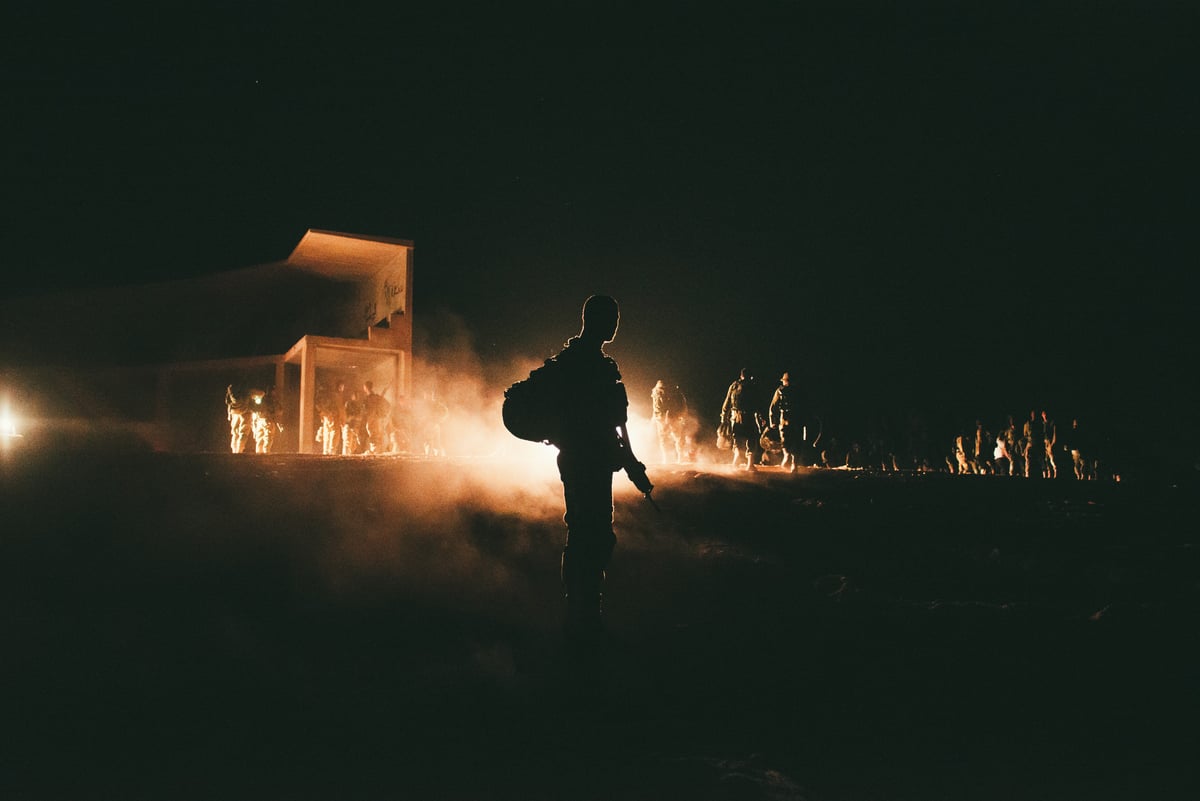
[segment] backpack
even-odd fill
[[[547,359],[542,366],[534,369],[526,379],[514,383],[505,390],[502,411],[503,422],[508,431],[518,438],[529,441],[548,443],[557,440],[561,426],[562,392],[561,383],[558,379],[558,363],[553,359]]]

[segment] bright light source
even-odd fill
[[[16,423],[16,419],[6,404],[0,410],[0,436],[7,438],[14,438],[22,436],[17,432]]]

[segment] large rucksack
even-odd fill
[[[554,442],[558,440],[562,424],[563,394],[562,383],[559,373],[560,367],[554,359],[547,359],[542,366],[531,371],[529,377],[513,384],[505,390],[502,411],[504,425],[515,437],[534,442]]]

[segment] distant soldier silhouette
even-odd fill
[[[315,395],[314,404],[317,416],[320,421],[320,425],[315,435],[315,441],[320,443],[322,455],[336,455],[340,447],[340,431],[336,423],[336,404],[333,397],[333,393],[323,384],[319,384]]]
[[[738,377],[729,387],[721,411],[721,424],[731,426],[733,437],[733,466],[737,468],[743,457],[745,458],[744,470],[755,470],[757,458],[761,451],[760,440],[764,407],[758,385],[750,368],[743,368]]]
[[[386,429],[391,411],[391,404],[380,394],[375,392],[373,382],[368,380],[363,383],[363,399],[362,403],[363,415],[363,429],[366,435],[365,440],[362,444],[365,450],[373,454],[388,451],[389,443]]]
[[[648,496],[653,487],[631,449],[627,428],[627,397],[616,362],[605,354],[602,346],[614,339],[619,323],[619,306],[613,298],[597,294],[588,298],[582,308],[582,328],[578,336],[571,338],[553,361],[561,404],[558,431],[551,443],[558,447],[557,463],[564,490],[567,541],[562,553],[561,576],[567,600],[566,630],[569,635],[592,634],[601,629],[602,591],[607,569],[616,540],[613,525],[612,475],[623,467],[636,486]]]
[[[366,435],[364,423],[364,403],[359,397],[357,391],[352,390],[345,402],[345,423],[343,427],[343,455],[356,455],[362,451],[366,442]]]
[[[781,377],[768,408],[768,418],[770,425],[777,428],[782,455],[781,467],[791,472],[796,471],[796,452],[799,438],[793,434],[791,427],[795,413],[795,399],[788,372],[784,372]]]
[[[1015,419],[1012,415],[1007,415],[1005,425],[1002,431],[1008,457],[1010,459],[1008,476],[1024,475],[1024,449],[1025,445],[1023,434],[1018,431]]]
[[[1080,429],[1078,419],[1074,418],[1066,435],[1065,449],[1070,453],[1072,459],[1073,473],[1076,480],[1085,480],[1090,478],[1088,464],[1085,455],[1087,450],[1083,435]]]
[[[336,380],[335,389],[330,398],[334,435],[330,447],[331,455],[346,454],[345,439],[347,419],[346,414],[346,404],[347,398],[345,380]]]
[[[270,454],[273,449],[277,431],[282,431],[282,426],[280,422],[280,412],[274,388],[268,391],[257,389],[251,389],[250,394],[251,428],[255,444],[255,452],[259,454]]]
[[[1058,474],[1054,452],[1058,442],[1056,422],[1048,414],[1047,410],[1042,410],[1041,414],[1044,437],[1044,458],[1043,475],[1048,478],[1057,478]]]
[[[683,463],[693,458],[693,438],[695,422],[689,413],[686,397],[678,386],[668,386],[661,378],[651,391],[652,415],[658,439],[661,464],[670,462]]]
[[[1024,425],[1023,433],[1024,449],[1024,477],[1043,478],[1043,471],[1045,452],[1045,433],[1044,422],[1034,409]]]
[[[227,409],[227,418],[230,424],[231,434],[231,440],[230,445],[232,453],[245,453],[250,429],[249,416],[249,410],[246,400],[237,398],[233,391],[232,385],[228,385],[225,397]]]

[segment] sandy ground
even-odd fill
[[[0,736],[0,795],[8,799],[73,798],[813,799],[1167,799],[1196,797],[1197,625],[1196,487],[941,476],[877,477],[838,471],[742,474],[679,468],[652,469],[660,512],[618,482],[618,545],[607,590],[608,638],[590,649],[567,648],[561,635],[557,572],[562,507],[554,480],[528,479],[506,463],[90,452],[5,454],[0,545],[4,701]]]

